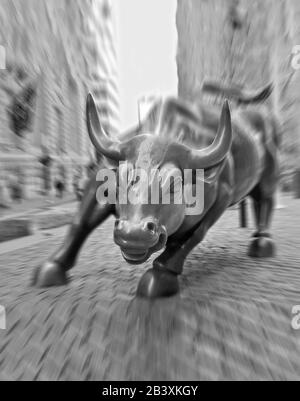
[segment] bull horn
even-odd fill
[[[120,142],[116,140],[112,140],[106,133],[101,124],[99,120],[98,114],[94,100],[90,93],[87,98],[86,107],[86,112],[87,126],[90,139],[97,151],[107,157],[118,162],[121,158]]]
[[[198,150],[191,150],[191,151],[188,163],[191,168],[206,169],[215,166],[224,160],[230,149],[232,144],[232,136],[231,115],[229,105],[227,99],[223,105],[220,121],[218,129],[217,134],[213,143],[208,147],[204,149]]]

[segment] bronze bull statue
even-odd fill
[[[238,108],[231,114],[228,103],[224,102],[222,110],[215,110],[203,105],[196,110],[191,106],[172,98],[156,102],[146,119],[137,127],[114,140],[106,134],[99,120],[95,104],[90,94],[87,99],[87,123],[90,139],[101,156],[99,169],[105,167],[119,174],[125,160],[130,163],[131,172],[118,175],[117,187],[124,184],[135,193],[144,194],[147,188],[143,182],[137,179],[135,172],[142,168],[150,174],[150,169],[159,171],[159,185],[161,192],[172,191],[171,177],[178,176],[182,186],[184,169],[204,171],[202,181],[204,196],[204,204],[198,215],[188,215],[186,202],[165,204],[159,203],[111,203],[103,194],[103,200],[96,196],[98,189],[104,183],[98,181],[95,174],[88,186],[78,213],[61,248],[34,272],[34,284],[39,287],[63,285],[68,281],[67,272],[74,266],[81,247],[91,232],[110,215],[115,215],[114,239],[126,261],[131,264],[143,264],[153,253],[163,250],[153,263],[153,268],[144,273],[137,290],[137,295],[150,298],[174,295],[179,291],[178,277],[182,272],[185,259],[192,249],[202,241],[208,231],[229,207],[250,196],[253,201],[257,230],[253,236],[249,251],[250,257],[272,257],[276,249],[269,233],[278,175],[278,164],[279,130],[275,117],[264,110],[263,106],[253,104],[264,100],[272,91],[267,88],[251,95],[235,90],[232,96],[237,103],[252,105],[246,108]],[[229,98],[232,93],[228,89],[226,93]],[[219,93],[224,93],[224,88],[220,88]],[[191,185],[197,185],[197,176],[195,181]],[[219,91],[215,85],[214,92]]]

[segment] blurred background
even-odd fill
[[[0,0],[0,305],[6,308],[8,329],[0,332],[0,379],[136,380],[263,379],[299,379],[299,324],[291,328],[292,307],[299,304],[300,170],[300,36],[300,0]],[[223,99],[202,93],[203,80],[211,80],[240,89],[256,90],[272,82],[274,91],[264,106],[276,113],[281,124],[280,191],[272,233],[278,245],[277,258],[257,262],[246,257],[247,246],[254,229],[253,220],[248,219],[248,229],[240,229],[236,208],[228,210],[201,245],[189,256],[180,284],[182,293],[174,299],[149,303],[135,299],[136,286],[146,266],[133,268],[127,265],[112,241],[112,220],[108,220],[96,231],[83,249],[69,286],[40,291],[29,286],[33,270],[61,245],[68,225],[72,220],[88,178],[95,167],[96,157],[86,129],[85,104],[88,91],[94,95],[103,127],[114,137],[143,118],[157,97],[173,94],[194,103],[219,104]]]
[[[254,1],[250,3],[245,0],[180,1],[170,0],[163,2],[130,0],[124,1],[95,0],[91,1],[43,0],[0,0],[0,42],[5,63],[0,72],[0,171],[1,195],[19,200],[54,194],[58,187],[63,189],[63,194],[73,193],[78,181],[84,180],[94,159],[93,151],[87,135],[85,123],[85,97],[91,91],[95,97],[103,125],[111,135],[116,135],[143,116],[157,95],[176,94],[187,100],[198,101],[202,98],[201,89],[204,79],[212,79],[226,84],[256,89],[273,81],[275,90],[268,106],[275,110],[281,121],[283,134],[281,187],[286,191],[294,191],[300,196],[297,181],[300,147],[299,125],[300,75],[293,66],[293,50],[300,40],[300,5],[296,0]],[[205,101],[218,102],[216,97]]]

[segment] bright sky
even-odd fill
[[[124,129],[138,122],[137,102],[138,98],[143,95],[160,93],[165,94],[177,94],[177,86],[176,49],[177,44],[176,21],[176,0],[112,0],[116,4],[119,47],[120,85],[121,107],[121,127]]]

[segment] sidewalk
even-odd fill
[[[38,230],[45,230],[60,227],[64,225],[70,224],[75,213],[78,204],[73,194],[67,194],[62,200],[54,197],[45,197],[32,200],[26,200],[19,204],[15,204],[9,209],[0,209],[0,243],[7,241],[24,237],[33,234]],[[279,209],[284,208],[285,200],[291,197],[288,195],[281,195]],[[247,219],[251,216],[250,202],[248,202],[247,213]],[[234,206],[232,210],[239,210],[239,206]]]
[[[26,200],[19,204],[14,204],[10,209],[0,209],[0,243],[11,240],[27,236],[32,234],[38,230],[42,230],[59,227],[70,223],[76,210],[77,202],[73,195],[66,195],[63,199],[59,199],[52,197],[46,197],[33,200]]]
[[[23,200],[20,204],[14,203],[8,208],[0,208],[0,220],[4,218],[9,218],[18,216],[22,215],[26,215],[34,213],[38,210],[44,210],[51,207],[63,205],[69,203],[77,201],[73,194],[67,194],[63,199],[59,199],[53,196],[46,196],[28,200]]]
[[[152,302],[135,298],[135,291],[142,274],[151,267],[151,260],[141,266],[129,266],[123,259],[120,251],[113,241],[114,218],[109,219],[92,234],[83,248],[76,265],[70,273],[72,279],[67,287],[40,289],[29,287],[34,269],[46,260],[62,243],[65,234],[63,229],[58,229],[50,236],[22,248],[12,249],[0,255],[0,304],[5,307],[7,330],[0,330],[0,380],[162,380],[299,380],[300,364],[300,330],[292,326],[296,315],[292,308],[300,303],[300,245],[300,200],[284,197],[285,208],[275,211],[271,233],[277,246],[277,257],[258,260],[247,257],[247,250],[255,228],[252,214],[247,229],[238,228],[238,212],[229,209],[209,233],[204,241],[191,252],[186,261],[183,274],[180,278],[181,293],[177,296]]]

